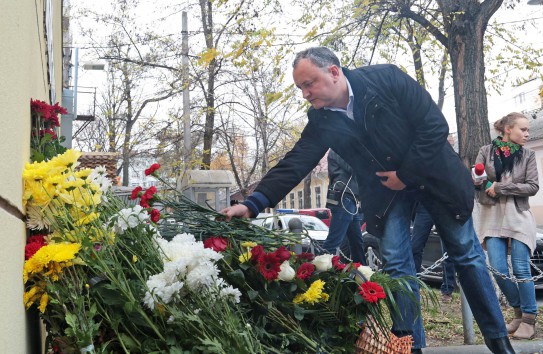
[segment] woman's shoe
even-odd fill
[[[520,307],[515,307],[513,308],[514,312],[514,317],[510,323],[506,324],[507,332],[510,334],[514,333],[519,327],[522,321],[522,313]]]
[[[517,330],[513,334],[513,339],[533,339],[535,336],[535,332],[536,314],[532,314],[522,313],[522,320]]]

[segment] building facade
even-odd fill
[[[22,272],[24,260],[24,249],[27,235],[24,221],[22,173],[30,155],[30,98],[53,103],[61,100],[62,93],[62,0],[15,1],[11,0],[0,0],[0,13],[3,14],[0,24],[0,51],[2,59],[0,73],[3,83],[0,89],[0,123],[3,132],[0,147],[3,167],[0,171],[0,234],[3,244],[0,248],[0,315],[0,353],[39,353],[40,335],[34,316],[29,316],[23,305],[23,285]]]

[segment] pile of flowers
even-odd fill
[[[295,235],[276,234],[239,219],[225,223],[216,212],[202,207],[181,196],[167,197],[154,187],[133,189],[129,206],[113,194],[101,168],[77,170],[79,152],[68,150],[52,159],[27,165],[23,176],[25,184],[24,202],[27,210],[28,226],[40,233],[29,237],[25,252],[26,260],[23,272],[25,287],[24,302],[28,309],[37,309],[46,326],[48,351],[56,353],[147,353],[156,352],[185,353],[279,353],[352,352],[359,332],[359,324],[372,317],[379,326],[386,327],[389,311],[396,311],[392,291],[408,291],[407,279],[394,279],[356,263],[342,263],[338,257],[326,254],[294,253],[290,250],[301,239]],[[159,164],[153,164],[145,174],[158,177]],[[177,220],[174,226],[160,222],[165,218]],[[173,237],[165,237],[165,230],[175,228]]]
[[[51,105],[43,101],[31,99],[30,105],[31,111],[31,160],[40,162],[51,158],[66,151],[66,149],[60,144],[65,138],[61,136],[57,136],[56,128],[60,127],[59,114],[68,114],[67,110],[57,103]]]

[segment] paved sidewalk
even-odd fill
[[[423,349],[423,354],[491,354],[490,350],[484,345],[464,345],[460,346],[436,347],[428,347]],[[517,354],[535,354],[533,353],[543,354],[543,340],[533,340],[531,341],[511,341],[512,345],[515,350]]]

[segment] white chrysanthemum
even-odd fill
[[[221,289],[220,292],[220,296],[223,298],[230,299],[234,301],[235,303],[239,303],[240,302],[241,292],[237,289],[232,287],[232,286],[228,286],[226,287]]]
[[[148,213],[144,211],[140,205],[137,205],[131,208],[126,208],[119,211],[116,215],[112,216],[110,220],[116,220],[114,225],[117,232],[122,234],[125,231],[130,228],[134,228],[141,224],[146,224],[150,217]]]
[[[102,201],[107,202],[107,192],[111,189],[112,185],[111,180],[107,176],[107,171],[105,166],[98,166],[92,170],[88,177],[90,181],[98,186],[102,192]]]
[[[143,301],[151,309],[155,307],[154,299],[160,298],[165,303],[169,303],[181,298],[189,292],[201,293],[206,290],[213,298],[217,296],[224,297],[238,303],[241,295],[240,291],[227,284],[219,275],[219,271],[215,263],[224,256],[208,248],[204,248],[203,243],[195,240],[194,236],[189,234],[178,234],[169,242],[159,237],[154,237],[155,245],[163,252],[164,272],[151,276],[147,282],[149,290],[145,295]]]
[[[36,230],[42,230],[49,227],[50,225],[49,221],[45,218],[45,214],[40,207],[32,205],[27,207],[27,225],[29,229]]]
[[[194,267],[187,273],[186,280],[187,285],[191,291],[196,291],[202,288],[208,288],[212,287],[215,283],[215,279],[217,279],[219,272],[216,266],[211,262],[202,262]]]

